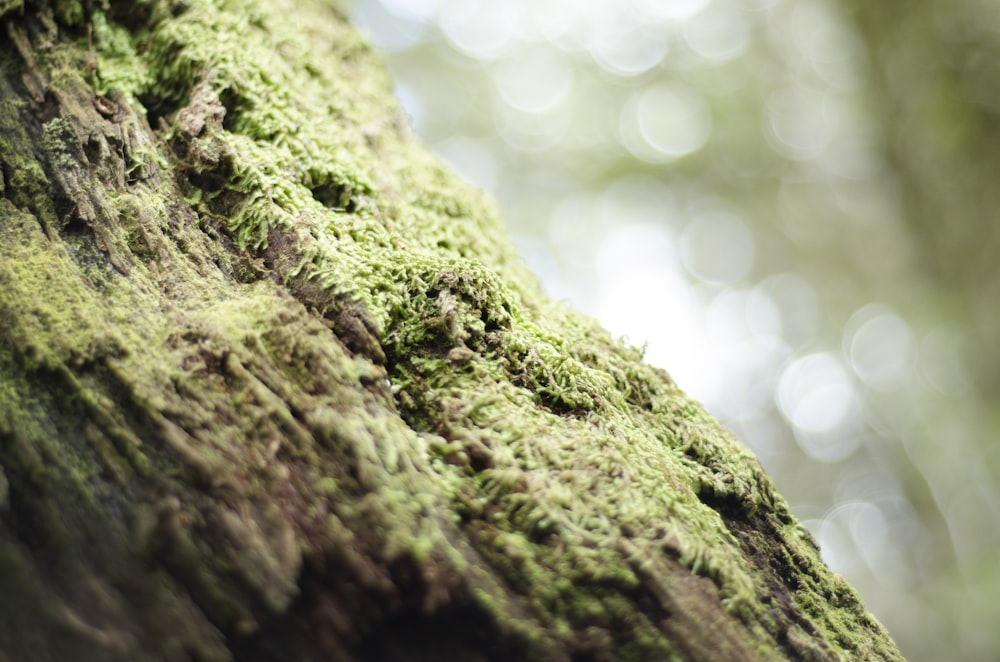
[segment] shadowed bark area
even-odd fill
[[[900,659],[896,648],[846,584],[829,572],[754,458],[669,379],[590,320],[546,299],[517,258],[490,203],[454,177],[412,140],[379,60],[327,2],[192,0],[86,3],[62,1],[0,3],[0,194],[0,581],[8,598],[0,608],[0,658],[41,660],[776,660]]]

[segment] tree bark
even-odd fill
[[[832,574],[750,453],[657,369],[583,316],[546,299],[519,261],[489,201],[457,179],[411,138],[381,63],[330,3],[313,0],[0,1],[0,194],[0,615],[0,660],[891,660],[902,657],[844,580]]]

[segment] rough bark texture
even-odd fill
[[[754,458],[669,379],[588,319],[545,299],[517,259],[491,206],[413,143],[380,63],[330,4],[313,0],[148,0],[143,2],[13,1],[0,2],[0,467],[0,660],[774,660],[901,659],[886,633],[864,610],[853,590],[827,569]]]

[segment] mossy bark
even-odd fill
[[[30,0],[0,4],[0,194],[0,583],[0,658],[14,660],[585,660],[901,659],[884,630],[866,613],[852,589],[827,569],[752,455],[636,351],[614,340],[594,322],[544,298],[515,255],[488,200],[453,176],[411,139],[380,62],[330,3],[306,0],[163,0],[94,2]]]

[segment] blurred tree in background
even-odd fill
[[[762,0],[513,1],[505,3],[462,0],[356,0],[354,17],[387,55],[417,132],[462,173],[497,196],[525,258],[555,296],[566,298],[639,345],[751,446],[819,541],[827,561],[853,584],[912,661],[1000,659],[998,544],[1000,540],[1000,457],[993,443],[1000,421],[994,404],[1000,392],[1000,270],[994,266],[1000,241],[1000,121],[1000,8],[983,1],[892,3]]]

